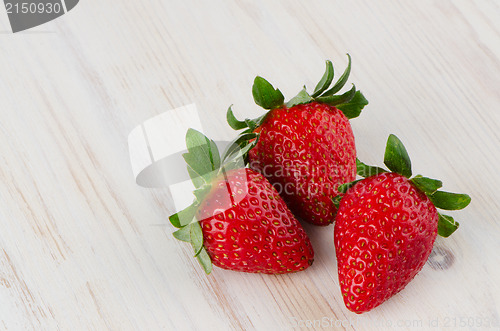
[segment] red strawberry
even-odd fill
[[[333,80],[333,67],[330,61],[327,61],[325,74],[311,95],[306,92],[305,88],[295,97],[284,105],[284,96],[262,77],[256,77],[253,87],[253,95],[257,104],[270,111],[260,118],[253,120],[240,121],[236,120],[230,107],[227,115],[229,124],[235,129],[249,128],[243,133],[254,132],[258,134],[258,143],[249,153],[249,163],[252,168],[266,176],[281,194],[295,215],[310,223],[318,225],[327,225],[333,222],[336,208],[331,199],[338,194],[337,187],[341,184],[354,180],[356,173],[356,153],[353,133],[348,119],[358,116],[364,106],[368,103],[362,94],[354,88],[341,95],[335,95],[345,84],[350,72],[350,56],[349,65],[344,73],[333,87],[325,92]]]
[[[196,255],[207,273],[211,272],[212,264],[222,268],[236,271],[278,274],[304,270],[312,264],[314,254],[310,241],[301,225],[295,218],[272,185],[260,174],[248,168],[241,168],[245,164],[237,162],[253,145],[248,145],[242,151],[234,144],[230,145],[221,161],[216,144],[197,131],[190,129],[186,137],[189,152],[184,155],[190,174],[197,189],[194,193],[196,198],[192,205],[180,212],[169,217],[172,224],[180,229],[173,234],[178,239],[189,242],[193,245]]]
[[[300,104],[290,108],[284,107],[271,110],[265,120],[257,129],[259,133],[259,140],[255,147],[249,153],[249,162],[251,167],[266,176],[281,193],[293,211],[295,215],[311,223],[319,225],[327,225],[333,222],[336,208],[330,199],[338,194],[337,187],[341,184],[354,180],[356,175],[356,153],[353,133],[348,119],[339,109],[324,103],[312,102],[307,104]]]
[[[362,180],[348,191],[341,201],[336,221],[334,234],[340,284],[346,307],[357,313],[368,311],[377,306],[404,288],[423,267],[431,251],[437,234],[438,214],[435,207],[424,193],[416,189],[406,177],[392,173],[385,173]]]
[[[260,174],[250,169],[243,168],[226,172],[225,177],[215,181],[212,189],[202,202],[197,214],[203,231],[204,245],[214,264],[219,267],[232,270],[276,274],[303,270],[313,263],[313,251],[310,241],[302,227],[289,210],[284,202],[272,185]]]
[[[334,236],[340,285],[346,307],[356,313],[362,313],[372,309],[403,289],[416,275],[421,270],[430,254],[437,234],[448,236],[459,226],[452,218],[438,213],[436,207],[447,209],[461,209],[468,205],[471,199],[467,195],[436,191],[443,185],[440,181],[420,176],[408,179],[411,175],[411,163],[404,147],[399,139],[391,135],[387,143],[385,163],[394,173],[385,173],[383,169],[369,167],[358,161],[358,174],[365,176],[374,173],[380,173],[352,184],[340,201],[334,231]],[[344,185],[341,190],[351,185]]]

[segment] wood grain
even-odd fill
[[[359,330],[410,329],[498,329],[500,323],[500,239],[499,153],[500,134],[500,4],[496,1],[451,0],[402,2],[388,1],[210,1],[84,1],[63,17],[24,33],[1,33],[0,73],[0,330],[184,330],[229,329],[262,330],[343,328]],[[473,203],[455,216],[462,226],[452,238],[438,240],[435,245],[454,259],[446,269],[429,263],[405,290],[372,312],[360,316],[350,313],[343,305],[338,284],[332,226],[321,228],[306,226],[316,252],[315,264],[305,272],[281,276],[248,275],[217,269],[207,278],[192,257],[191,248],[173,238],[167,216],[175,211],[169,189],[148,189],[137,186],[130,165],[127,138],[131,130],[153,116],[184,105],[196,104],[206,133],[215,139],[229,139],[233,134],[225,122],[225,111],[231,103],[238,117],[258,115],[262,112],[253,103],[250,90],[254,75],[264,75],[290,98],[305,84],[312,88],[323,72],[325,58],[334,61],[338,73],[345,65],[347,52],[354,58],[351,79],[370,101],[361,117],[352,121],[359,156],[369,163],[380,164],[387,134],[396,133],[409,149],[415,171],[444,181],[447,190],[470,193]],[[0,30],[8,31],[7,16],[0,10]]]

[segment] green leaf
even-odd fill
[[[210,140],[210,149],[209,147],[211,161],[212,165],[212,168],[214,171],[220,168],[221,162],[219,151],[217,146],[213,140]]]
[[[366,165],[366,164],[362,162],[357,158],[356,161],[357,174],[362,177],[366,178],[367,177],[373,176],[378,174],[381,173],[388,172],[384,169],[379,167]]]
[[[188,129],[186,136],[186,144],[188,149],[188,153],[184,153],[183,157],[189,167],[188,170],[191,176],[202,177],[209,179],[209,175],[214,170],[210,140],[200,132],[193,129]]]
[[[258,140],[259,136],[257,136],[255,140],[249,143],[242,148],[239,152],[240,155],[243,156],[247,154],[250,150],[251,149],[258,143]]]
[[[212,269],[212,263],[210,258],[205,248],[203,247],[197,256],[197,258],[200,264],[203,268],[205,272],[207,275],[211,273]]]
[[[348,91],[340,95],[337,95],[323,96],[316,98],[316,100],[330,105],[334,106],[347,103],[352,100],[355,95],[356,91],[355,85],[353,84],[352,88]]]
[[[341,77],[339,79],[332,88],[324,93],[323,92],[323,96],[328,96],[333,95],[339,91],[340,91],[347,81],[349,77],[351,69],[351,58],[349,54],[347,54],[348,58],[348,65]]]
[[[202,182],[207,183],[211,181],[213,169],[211,163],[210,157],[209,155],[208,160],[204,157],[200,157],[200,153],[186,153],[182,155],[187,164],[188,173],[190,175],[194,185],[198,185]]]
[[[429,196],[430,199],[436,207],[441,209],[448,210],[459,210],[464,208],[468,206],[471,201],[470,195],[465,194],[461,194],[442,191],[436,191],[435,193]]]
[[[254,81],[252,89],[252,93],[254,98],[255,103],[265,109],[273,109],[282,106],[284,102],[284,97],[280,90],[273,87],[268,81],[261,77],[257,76]]]
[[[411,165],[411,161],[405,147],[401,141],[395,135],[391,134],[388,139],[387,142],[384,159],[384,164],[392,171],[404,176],[408,178],[412,176]]]
[[[339,184],[338,191],[341,193],[345,193],[352,187],[360,181],[361,180],[354,180],[354,181],[340,185]]]
[[[195,255],[207,274],[211,273],[212,267],[210,258],[203,245],[203,233],[200,224],[196,218],[196,214],[199,206],[211,188],[211,179],[218,174],[221,164],[220,154],[217,146],[214,141],[209,139],[200,132],[193,129],[189,129],[186,135],[186,143],[188,151],[182,155],[187,163],[187,168],[189,173],[196,188],[194,192],[195,200],[192,204],[183,210],[170,216],[169,219],[173,226],[180,229],[173,233],[174,237],[182,241],[190,242],[194,250]]]
[[[368,101],[360,91],[356,91],[356,92],[353,98],[347,103],[340,104],[336,106],[337,108],[341,110],[348,119],[356,118],[360,115],[361,111],[368,103]]]
[[[173,233],[173,236],[177,239],[186,242],[191,242],[190,231],[191,226],[189,223],[188,225],[181,228]]]
[[[174,227],[179,228],[180,228],[192,222],[195,217],[196,212],[198,207],[198,205],[197,205],[193,203],[193,204],[182,210],[177,213],[174,214],[169,217],[169,220]]]
[[[285,104],[288,108],[292,107],[296,105],[308,103],[312,101],[313,99],[307,92],[305,88],[305,86],[298,94]]]
[[[199,222],[194,222],[196,223],[191,223],[190,230],[190,240],[193,247],[195,253],[195,257],[199,255],[203,247],[203,233],[200,225]]]
[[[460,224],[451,217],[451,216],[439,214],[438,227],[438,234],[443,237],[448,237],[458,229],[459,225]]]
[[[214,141],[209,139],[200,132],[193,129],[188,129],[186,136],[186,144],[189,152],[182,155],[187,164],[187,169],[195,187],[199,187],[205,183],[209,183],[216,174],[216,170],[220,168],[220,155],[217,146]]]
[[[327,60],[326,63],[326,68],[324,73],[321,79],[316,86],[312,95],[313,99],[321,95],[330,85],[334,77],[334,70],[333,65],[331,61]]]
[[[223,154],[222,161],[223,162],[233,154],[239,151],[241,148],[246,146],[249,142],[251,140],[257,137],[257,133],[246,133],[240,135],[227,146]]]
[[[194,129],[190,128],[189,128],[186,133],[186,138],[185,138],[188,151],[194,150],[198,151],[198,148],[205,148],[206,150],[207,160],[209,156],[209,139],[202,133]]]
[[[428,195],[432,194],[442,187],[442,182],[439,180],[429,178],[421,176],[422,175],[418,175],[411,179],[412,183],[419,189]]]
[[[232,106],[230,106],[227,111],[226,115],[227,121],[229,125],[232,129],[237,130],[243,129],[247,127],[247,125],[245,121],[240,121],[236,119],[232,110]]]
[[[193,184],[195,188],[198,188],[206,184],[207,184],[206,180],[200,175],[195,172],[188,164],[187,166],[187,170]]]

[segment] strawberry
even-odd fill
[[[255,102],[269,111],[259,119],[239,121],[234,117],[230,106],[227,116],[229,125],[237,130],[247,128],[243,133],[253,132],[258,134],[259,140],[248,156],[250,167],[264,175],[278,190],[296,216],[310,223],[318,225],[327,225],[333,222],[336,209],[331,198],[338,194],[337,187],[341,184],[354,180],[356,173],[356,154],[354,136],[348,119],[358,116],[364,106],[368,103],[362,94],[353,87],[342,95],[334,95],[345,85],[350,72],[351,62],[349,57],[348,67],[331,89],[327,90],[333,79],[333,64],[327,60],[325,73],[312,94],[307,93],[305,88],[295,97],[285,104],[282,93],[261,77],[256,77],[252,88]]]
[[[313,251],[308,237],[303,229],[272,185],[260,174],[247,168],[228,171],[224,178],[215,181],[212,189],[202,203],[197,214],[203,231],[204,245],[216,266],[227,269],[249,272],[258,272],[274,274],[303,270],[311,264],[313,259]],[[232,199],[239,202],[231,203]]]
[[[333,222],[336,209],[330,197],[338,195],[337,187],[341,184],[352,181],[355,177],[356,171],[356,155],[353,132],[348,120],[340,110],[327,104],[315,102],[306,104],[301,104],[289,108],[284,107],[271,110],[268,116],[258,129],[260,134],[259,142],[249,153],[249,162],[251,167],[263,174],[281,191],[283,196],[296,215],[302,219],[316,225],[327,225]]]
[[[471,201],[468,195],[451,193],[437,190],[443,185],[441,181],[420,176],[411,177],[411,163],[405,148],[396,136],[390,135],[387,144],[384,162],[391,172],[375,167],[370,167],[357,160],[358,174],[367,178],[341,186],[340,191],[347,191],[340,201],[334,231],[334,238],[338,268],[339,281],[345,305],[350,310],[356,313],[366,312],[376,307],[403,289],[423,267],[431,252],[437,234],[447,237],[457,229],[459,224],[449,216],[440,214],[435,207],[448,210],[465,208]]]
[[[171,223],[179,229],[173,235],[178,239],[189,242],[193,245],[197,257],[207,274],[211,272],[212,265],[231,270],[256,273],[279,274],[300,271],[305,269],[312,264],[314,254],[310,241],[302,227],[274,188],[265,177],[251,169],[242,167],[241,159],[252,146],[251,144],[242,149],[238,148],[238,140],[228,148],[222,159],[214,142],[195,130],[189,129],[186,138],[189,152],[183,155],[188,165],[188,169],[196,189],[194,193],[196,198],[191,206],[170,217]]]

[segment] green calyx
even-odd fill
[[[348,53],[348,64],[346,69],[336,82],[331,86],[334,76],[334,68],[332,62],[327,59],[325,71],[322,77],[311,94],[307,93],[305,85],[299,94],[286,103],[286,107],[292,107],[299,104],[303,104],[315,101],[325,103],[336,107],[342,111],[347,118],[351,119],[359,116],[362,110],[368,103],[368,102],[361,92],[356,90],[354,85],[346,92],[342,94],[337,94],[344,86],[347,82],[351,71],[351,58]]]
[[[405,147],[400,140],[396,136],[391,134],[388,139],[384,156],[384,164],[393,172],[395,172],[408,178],[412,175],[411,165],[411,161]]]
[[[178,229],[172,234],[176,239],[191,243],[196,257],[206,273],[210,274],[212,270],[212,265],[211,260],[206,250],[203,245],[203,233],[196,215],[198,208],[212,187],[212,182],[223,173],[232,169],[236,169],[245,167],[245,158],[247,153],[255,144],[257,140],[257,135],[252,133],[241,135],[227,146],[221,157],[217,146],[213,140],[211,140],[201,133],[193,129],[189,129],[186,134],[186,143],[188,152],[182,155],[187,164],[187,169],[195,188],[194,193],[194,200],[192,204],[186,208],[170,216],[169,219],[172,225]]]
[[[267,110],[283,107],[285,106],[289,108],[301,104],[306,104],[315,101],[328,104],[337,108],[342,111],[347,118],[351,119],[359,116],[362,110],[368,103],[368,102],[361,92],[357,90],[353,84],[351,89],[341,94],[337,94],[346,84],[350,74],[351,68],[351,58],[348,53],[348,66],[336,82],[331,86],[334,76],[334,70],[332,62],[327,59],[325,72],[312,93],[307,92],[305,85],[297,95],[285,103],[283,94],[265,79],[259,76],[255,78],[252,88],[252,93],[256,104]],[[230,106],[227,112],[227,120],[230,126],[235,130],[248,129],[244,132],[251,132],[262,123],[268,113],[256,119],[247,119],[243,121],[236,119]]]
[[[255,103],[265,109],[270,110],[282,106],[284,101],[284,97],[280,90],[273,87],[268,81],[258,75],[254,80],[254,83],[252,88],[252,92],[254,99]]]
[[[384,163],[390,171],[397,173],[409,179],[415,187],[427,195],[436,208],[447,210],[459,210],[465,208],[471,201],[470,195],[464,194],[452,193],[438,190],[443,186],[442,181],[417,175],[412,177],[411,161],[406,149],[401,141],[396,136],[391,134],[388,138],[384,158]],[[452,233],[458,229],[459,225],[451,216],[439,213],[438,228],[438,234],[443,237],[449,237]],[[366,165],[357,158],[357,174],[364,178],[376,175],[388,171],[382,168]],[[339,192],[344,193],[358,181],[339,186]]]

